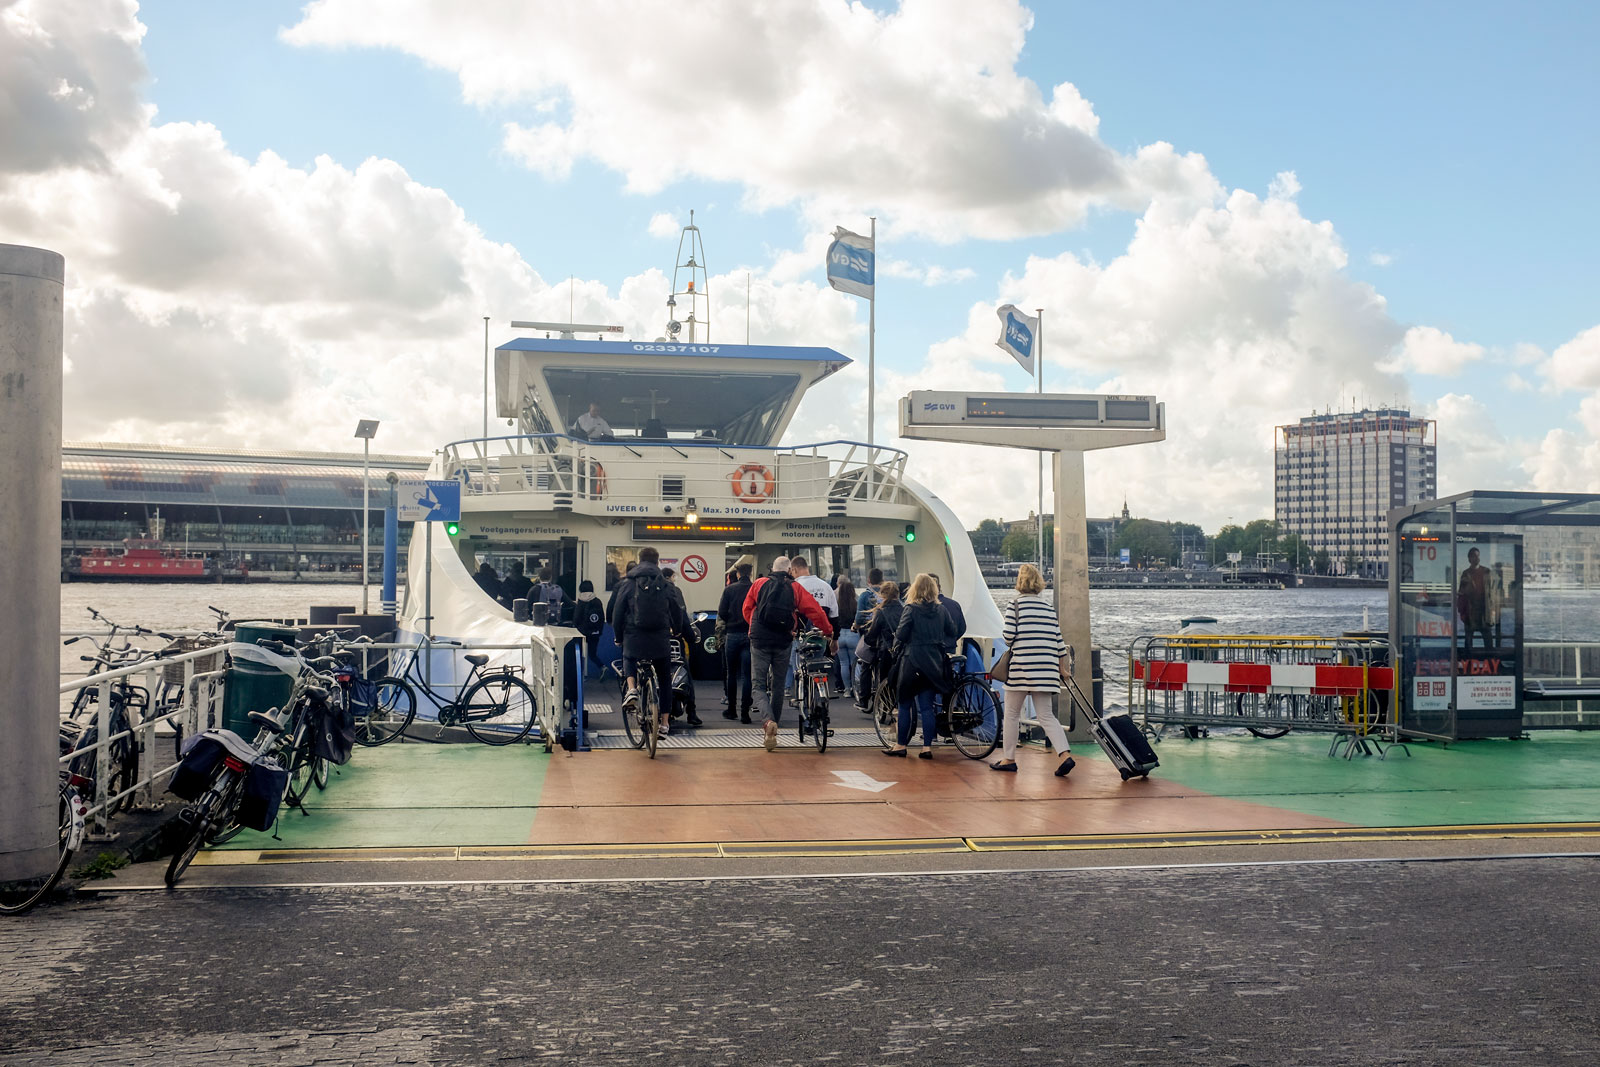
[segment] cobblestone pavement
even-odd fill
[[[1600,922],[1591,893],[1600,860],[1576,858],[690,882],[319,888],[110,894],[0,924],[0,1064],[137,1065],[483,1064],[500,1062],[726,1064],[1445,1064],[1600,1063]]]

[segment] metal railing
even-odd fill
[[[89,714],[96,726],[96,741],[59,757],[58,764],[64,768],[93,751],[95,764],[94,791],[89,808],[94,839],[111,840],[107,822],[112,807],[131,796],[136,804],[151,804],[155,782],[163,780],[178,766],[176,750],[170,762],[154,758],[160,727],[165,724],[187,737],[220,715],[223,671],[196,671],[196,665],[218,655],[215,647],[204,647],[109,670],[60,684],[60,693],[68,696],[82,689],[97,689],[95,705]],[[135,679],[151,695],[174,689],[168,671],[172,666],[179,669],[177,703],[153,704],[147,715],[128,708],[129,728],[114,733],[111,728],[115,712],[113,695],[122,679]],[[132,784],[112,794],[112,746],[128,738],[136,748],[137,768]]]
[[[1391,714],[1394,680],[1386,641],[1290,635],[1147,635],[1136,640],[1128,649],[1128,708],[1150,727],[1181,726],[1193,735],[1198,727],[1239,727],[1263,737],[1278,737],[1294,729],[1335,734],[1329,755],[1348,743],[1347,756],[1367,749],[1366,738],[1380,736],[1396,739]]]
[[[1525,641],[1523,646],[1524,664],[1524,729],[1600,729],[1600,663],[1600,641]],[[1525,699],[1532,694],[1539,694],[1536,699]]]
[[[750,469],[755,489],[744,502],[795,504],[811,502],[839,505],[852,501],[902,505],[914,502],[903,484],[907,453],[897,449],[844,440],[791,446],[749,446],[685,440],[645,440],[587,441],[562,434],[537,434],[451,442],[442,449],[445,474],[460,481],[467,496],[526,493],[551,496],[551,507],[575,502],[660,501],[696,497],[703,504],[717,505],[730,498],[739,471]]]

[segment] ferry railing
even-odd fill
[[[1395,678],[1386,641],[1294,635],[1145,635],[1128,648],[1128,708],[1150,728],[1181,726],[1192,736],[1201,727],[1239,727],[1270,739],[1298,729],[1334,734],[1328,755],[1372,754],[1377,739],[1398,740],[1390,710],[1394,705]]]
[[[1523,724],[1525,729],[1600,729],[1600,641],[1524,641]]]
[[[111,808],[131,796],[136,805],[151,805],[155,783],[163,780],[179,765],[175,749],[170,762],[155,758],[159,728],[166,723],[186,736],[220,717],[223,671],[196,671],[196,665],[209,665],[218,654],[214,645],[149,659],[60,684],[59,692],[67,697],[84,688],[97,690],[94,709],[90,714],[97,728],[94,745],[77,748],[57,760],[62,768],[93,751],[95,767],[94,793],[88,811],[93,820],[92,840],[112,840],[108,824]],[[113,692],[124,679],[136,679],[152,697],[149,715],[130,711],[128,728],[113,733]],[[137,754],[137,769],[133,783],[112,794],[111,746],[126,738],[132,738]],[[156,703],[155,694],[173,691],[171,667],[178,669],[176,703]]]
[[[903,482],[907,457],[903,450],[843,440],[786,446],[755,446],[675,439],[588,441],[562,434],[537,434],[457,441],[442,448],[446,475],[460,481],[467,496],[519,493],[549,494],[556,509],[575,501],[659,501],[696,497],[712,507],[729,498],[739,471],[748,471],[754,491],[747,503],[823,503],[838,509],[853,501],[887,504],[911,503]]]

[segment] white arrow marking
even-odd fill
[[[831,773],[842,780],[835,785],[842,787],[877,793],[891,787],[898,783],[893,781],[881,782],[874,779],[864,772],[855,770],[841,771],[836,770]]]

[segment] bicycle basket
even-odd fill
[[[194,637],[178,637],[162,651],[169,655],[217,646],[214,641]],[[221,669],[222,650],[219,646],[217,651],[210,655],[196,657],[186,663],[192,663],[193,674],[214,672]],[[162,668],[162,682],[169,685],[183,685],[185,662],[168,662]]]

